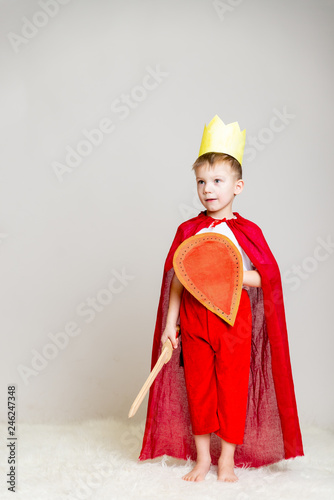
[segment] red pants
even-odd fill
[[[252,321],[250,301],[246,290],[242,289],[241,299],[236,319],[233,327],[205,307],[184,288],[180,308],[180,317],[181,337],[185,379],[193,434],[205,434],[213,432],[226,441],[237,444],[243,443],[246,414],[250,365]]]

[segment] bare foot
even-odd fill
[[[189,473],[181,478],[187,481],[200,481],[204,480],[207,474],[210,469],[211,459],[207,459],[209,460],[205,460],[197,461],[195,466]]]
[[[216,478],[220,481],[230,482],[234,482],[238,481],[238,477],[235,475],[234,470],[234,460],[228,460],[219,458],[218,463],[218,478]]]

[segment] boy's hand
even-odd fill
[[[174,349],[178,348],[178,344],[179,342],[177,337],[176,339],[177,331],[178,331],[176,326],[174,326],[167,324],[163,333],[161,337],[161,341],[163,345],[167,340],[169,338],[171,342]]]

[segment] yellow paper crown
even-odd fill
[[[238,160],[241,165],[243,157],[245,145],[246,130],[241,131],[238,122],[234,122],[226,125],[216,114],[209,124],[205,125],[200,149],[199,156],[208,152],[215,152],[228,154]]]

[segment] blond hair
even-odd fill
[[[242,179],[242,169],[241,165],[238,160],[228,154],[222,153],[209,152],[205,153],[197,158],[192,167],[192,170],[196,171],[197,168],[205,164],[209,164],[209,168],[212,167],[219,162],[228,162],[230,165],[232,173],[235,175],[237,180]]]

